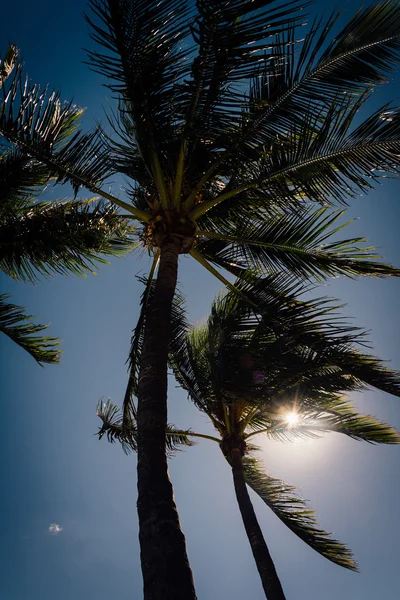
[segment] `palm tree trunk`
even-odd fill
[[[139,375],[137,423],[138,431],[138,499],[139,535],[145,600],[195,600],[196,596],[183,533],[180,527],[179,517],[174,500],[172,485],[169,478],[165,445],[165,436],[167,421],[167,363],[171,307],[177,280],[179,244],[171,238],[161,248],[159,269],[154,293],[146,320],[145,337]]]
[[[244,525],[256,564],[267,600],[285,600],[285,596],[280,581],[257,519],[254,509],[249,496],[245,480],[242,459],[242,454],[240,448],[233,448],[230,453],[233,477],[236,496]]]

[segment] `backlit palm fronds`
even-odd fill
[[[284,7],[275,1],[257,0],[236,0],[229,2],[218,0],[199,0],[196,5],[198,11],[191,30],[197,51],[193,61],[191,76],[186,85],[191,97],[186,122],[186,134],[194,134],[205,147],[224,148],[228,145],[240,121],[244,97],[238,83],[247,81],[254,73],[259,71],[261,63],[268,72],[270,62],[276,42],[276,36],[294,22],[301,22],[303,16],[301,11],[309,3],[296,0],[289,1]]]
[[[355,115],[354,109],[349,110],[346,106],[349,102],[345,99],[332,105],[331,109],[325,116],[315,113],[300,125],[293,124],[284,140],[277,142],[256,178],[260,185],[267,185],[272,193],[289,200],[295,194],[323,204],[335,202],[346,203],[346,199],[360,192],[369,190],[378,179],[389,174],[397,174],[399,169],[400,135],[400,113],[397,107],[384,105],[350,133],[348,131]]]
[[[262,433],[273,439],[284,442],[307,438],[316,438],[327,432],[334,432],[341,433],[356,440],[361,440],[377,444],[400,444],[400,435],[395,429],[372,416],[360,414],[348,400],[339,393],[323,391],[317,391],[307,396],[302,396],[299,390],[289,390],[280,400],[275,399],[258,409],[249,409],[249,418],[245,421],[246,439]]]
[[[329,40],[340,14],[334,11],[327,20],[316,18],[306,33],[294,25],[281,35],[274,49],[276,57],[268,67],[273,70],[273,76],[261,71],[253,80],[248,101],[244,140],[249,147],[258,147],[272,141],[281,134],[286,134],[294,122],[300,122],[303,117],[321,109],[329,110],[332,101],[336,101],[340,95],[350,96],[352,103],[357,104],[361,97],[366,100],[365,92],[385,82],[388,75],[397,67],[400,54],[400,10],[397,2],[390,0],[361,8],[333,39]]]
[[[109,86],[121,100],[121,114],[126,113],[119,121],[121,133],[130,146],[139,146],[141,160],[136,174],[150,167],[153,180],[165,206],[167,193],[162,178],[162,173],[172,176],[175,165],[170,162],[176,146],[177,127],[182,119],[179,108],[182,102],[180,85],[190,72],[190,64],[182,45],[190,30],[191,3],[180,0],[161,2],[150,0],[90,0],[91,16],[86,17],[91,27],[91,36],[103,48],[103,52],[89,51],[90,65],[109,79]],[[135,125],[131,129],[130,122]]]
[[[107,150],[104,144],[101,128],[85,134],[78,130],[80,116],[83,111],[71,103],[62,102],[58,92],[50,92],[46,89],[42,90],[38,85],[31,84],[24,74],[18,58],[13,65],[13,69],[0,91],[0,134],[25,154],[36,159],[45,165],[52,176],[62,182],[70,181],[76,192],[82,186],[95,191],[112,172],[107,156]]]
[[[197,248],[208,260],[228,270],[233,266],[245,269],[252,267],[261,271],[278,271],[283,269],[301,278],[322,281],[329,277],[343,274],[349,277],[364,275],[372,276],[399,275],[400,271],[392,266],[379,262],[373,248],[365,246],[365,238],[353,238],[337,241],[337,234],[351,222],[337,224],[344,211],[313,210],[309,209],[298,214],[271,211],[269,215],[259,214],[233,225],[228,219],[213,223],[212,214],[205,221],[205,228],[198,232],[203,237]]]
[[[59,342],[57,338],[40,335],[36,335],[47,329],[48,325],[33,324],[31,320],[33,317],[24,313],[22,308],[8,302],[9,296],[5,294],[0,294],[0,331],[26,351],[40,364],[45,363],[54,364],[59,362],[60,357]]]
[[[103,424],[99,429],[98,435],[100,440],[105,434],[109,442],[113,443],[117,441],[121,444],[123,450],[127,455],[131,452],[137,452],[137,435],[136,410],[134,405],[130,421],[123,425],[123,420],[118,406],[114,405],[109,399],[107,402],[100,401],[97,408],[97,416],[102,420]],[[192,446],[191,434],[191,430],[179,430],[168,424],[166,432],[166,443],[167,451],[171,454],[181,449],[182,446]]]
[[[4,215],[19,211],[19,207],[31,205],[34,198],[43,192],[49,180],[49,173],[48,169],[39,163],[12,148],[0,148],[0,219]]]
[[[297,495],[294,487],[279,480],[271,477],[264,473],[257,460],[249,456],[244,456],[243,461],[246,483],[252,488],[283,523],[294,533],[308,545],[329,560],[348,569],[356,571],[357,567],[351,552],[340,542],[334,539],[327,533],[319,528],[314,513],[302,499]]]
[[[54,273],[84,275],[88,272],[92,272],[96,264],[108,262],[102,255],[115,256],[122,255],[135,247],[134,234],[135,228],[126,221],[120,218],[113,207],[107,207],[104,203],[93,200],[83,200],[67,201],[41,202],[20,207],[8,202],[6,209],[0,201],[0,268],[9,276],[27,281],[35,281],[39,275],[48,276]]]

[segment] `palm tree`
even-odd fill
[[[194,587],[168,475],[165,448],[167,416],[167,364],[171,306],[176,285],[179,253],[187,253],[228,287],[232,285],[225,275],[241,276],[249,267],[274,265],[299,272],[306,277],[343,272],[354,275],[363,260],[354,261],[355,241],[344,251],[334,245],[327,250],[309,227],[310,214],[300,212],[309,201],[329,205],[368,190],[381,175],[399,172],[399,110],[386,105],[352,128],[355,115],[398,63],[400,50],[400,6],[396,0],[389,0],[363,9],[329,42],[338,17],[335,12],[326,22],[315,20],[304,35],[304,9],[309,3],[301,0],[282,3],[277,0],[103,0],[90,0],[91,16],[87,18],[99,50],[89,52],[89,65],[104,75],[118,102],[116,113],[109,117],[111,132],[98,127],[86,134],[77,128],[81,111],[74,105],[61,103],[59,93],[48,93],[24,80],[21,63],[17,64],[0,106],[0,134],[24,153],[47,167],[58,181],[85,188],[124,210],[127,218],[141,223],[140,242],[153,256],[152,275],[158,264],[157,283],[147,321],[138,390],[138,509],[145,598],[195,598]],[[115,172],[127,176],[126,202],[103,188],[105,180]],[[376,268],[363,262],[363,274],[398,274],[388,267]]]
[[[59,200],[55,202],[40,201],[39,197],[51,182],[51,174],[45,166],[4,144],[0,149],[0,269],[7,275],[17,280],[33,282],[56,273],[67,275],[72,274],[84,276],[94,269],[96,264],[106,263],[105,257],[122,255],[134,247],[133,227],[117,215],[114,209],[95,199],[87,200]],[[33,324],[30,315],[25,314],[21,308],[8,302],[8,296],[3,293],[0,297],[0,330],[32,355],[40,363],[58,363],[60,353],[57,338],[40,335],[48,326]],[[15,49],[11,46],[3,63],[0,85],[11,72],[16,59]]]
[[[396,430],[368,415],[360,415],[343,394],[370,386],[400,397],[400,374],[387,368],[376,358],[360,351],[357,345],[364,342],[364,332],[349,325],[334,312],[337,307],[325,298],[302,302],[298,297],[301,287],[289,283],[286,277],[275,276],[256,283],[253,293],[263,308],[262,314],[258,314],[231,292],[215,301],[208,319],[203,325],[189,327],[184,316],[182,296],[175,295],[172,315],[173,333],[170,345],[170,363],[178,381],[199,410],[206,414],[217,432],[217,437],[189,429],[181,430],[167,426],[167,448],[172,451],[183,444],[189,446],[196,437],[209,439],[218,443],[231,468],[237,501],[266,596],[270,600],[284,600],[285,596],[251,502],[246,486],[252,488],[273,511],[283,523],[311,547],[330,560],[348,569],[358,570],[350,550],[318,527],[314,514],[295,493],[295,488],[264,473],[254,455],[256,448],[249,443],[251,437],[262,434],[282,441],[307,437],[318,437],[322,432],[335,431],[356,439],[376,443],[399,444],[400,436]],[[121,441],[124,451],[137,450],[137,413],[132,397],[135,386],[135,366],[143,346],[141,331],[143,325],[140,320],[132,342],[132,381],[127,390],[127,396],[131,398],[131,426],[127,430],[117,407],[110,402],[100,403],[98,413],[103,422],[98,436],[107,435],[109,441]]]

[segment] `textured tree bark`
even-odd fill
[[[242,459],[242,454],[240,448],[230,450],[231,463],[236,496],[244,525],[256,564],[267,600],[285,600],[285,596],[272,559],[265,541],[250,499],[245,481]]]
[[[164,243],[161,249],[159,269],[154,293],[146,320],[145,337],[139,375],[137,423],[138,431],[138,499],[139,535],[145,600],[195,600],[196,596],[183,533],[180,527],[179,517],[174,500],[172,485],[169,478],[165,445],[165,434],[167,422],[167,364],[171,306],[176,286],[177,276],[179,244],[173,239]]]

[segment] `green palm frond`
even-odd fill
[[[210,145],[210,139],[215,141],[215,146],[226,144],[232,131],[232,125],[240,121],[243,102],[243,96],[238,87],[238,83],[245,81],[260,69],[260,62],[267,70],[275,43],[275,36],[283,31],[294,22],[300,22],[303,17],[302,11],[309,3],[296,0],[286,3],[285,7],[275,1],[257,0],[236,0],[229,2],[199,0],[196,5],[198,11],[191,30],[198,52],[194,59],[190,78],[186,85],[190,91],[191,101],[188,108],[187,131],[193,130],[198,137],[205,137]],[[288,53],[285,49],[283,56]]]
[[[356,440],[363,440],[371,443],[396,444],[400,443],[400,435],[394,428],[370,415],[360,414],[346,397],[342,396],[339,392],[335,393],[323,391],[318,392],[302,397],[298,390],[292,391],[288,390],[281,402],[273,402],[257,409],[249,409],[249,417],[245,422],[246,433],[244,434],[246,439],[262,433],[273,439],[285,442],[309,437],[314,438],[319,437],[326,432],[334,432],[341,433]],[[286,420],[289,413],[294,413],[298,420],[292,424]]]
[[[16,61],[13,71],[1,89],[0,102],[0,134],[19,148],[19,150],[43,163],[47,168],[52,176],[61,182],[70,182],[76,191],[82,186],[96,192],[104,179],[113,173],[108,160],[108,155],[100,128],[85,134],[78,130],[79,120],[83,111],[71,103],[63,103],[58,92],[50,92],[46,89],[41,90],[39,86],[30,83],[23,73],[21,62]]]
[[[323,116],[322,124],[316,133],[318,123],[322,118],[321,114],[316,113],[300,125],[295,125],[287,132],[286,140],[275,145],[264,169],[260,172],[259,181],[268,183],[269,191],[289,200],[294,194],[322,203],[342,202],[346,204],[346,199],[362,191],[368,191],[378,179],[389,174],[397,174],[399,167],[400,135],[400,116],[399,109],[386,104],[369,117],[348,135],[349,127],[354,117],[354,107],[348,108],[349,101],[345,99],[340,102],[332,103],[329,113]]]
[[[280,480],[271,477],[264,473],[257,460],[251,457],[245,456],[243,462],[246,482],[284,524],[301,539],[320,554],[331,561],[350,570],[357,571],[357,567],[351,552],[340,542],[334,539],[327,533],[319,528],[314,513],[302,499],[297,495],[294,487],[286,484]]]
[[[47,202],[40,202],[16,208],[8,202],[8,211],[0,211],[0,268],[9,276],[27,281],[35,281],[39,275],[48,276],[54,273],[84,275],[89,271],[92,272],[96,263],[108,263],[101,255],[118,256],[125,254],[137,245],[134,239],[135,228],[125,220],[120,218],[114,208],[92,199],[86,200]]]
[[[44,363],[53,364],[58,363],[60,358],[59,341],[54,337],[36,335],[47,329],[48,325],[33,324],[31,320],[33,317],[24,313],[22,308],[7,301],[10,295],[0,294],[0,331],[26,351],[41,365]]]
[[[329,37],[337,23],[339,13],[333,12],[327,20],[316,18],[306,34],[294,25],[281,35],[274,51],[276,58],[270,64],[273,70],[273,77],[265,72],[254,78],[250,91],[246,116],[247,124],[244,139],[248,147],[258,147],[274,140],[276,136],[287,132],[293,121],[300,121],[304,116],[322,108],[328,109],[331,103],[341,94],[351,95],[355,104],[366,91],[385,82],[387,75],[397,67],[400,54],[400,10],[397,2],[389,1],[370,5],[360,10],[329,43]],[[285,60],[280,59],[285,54]]]
[[[133,3],[127,0],[91,0],[90,5],[93,18],[85,16],[91,27],[91,36],[106,52],[89,51],[89,64],[110,80],[109,86],[124,103],[135,123],[134,136],[129,129],[129,123],[125,119],[120,122],[122,135],[130,141],[129,145],[138,147],[140,151],[142,172],[150,165],[153,180],[163,205],[167,205],[167,194],[162,175],[171,170],[168,159],[177,137],[177,126],[182,119],[179,108],[182,102],[180,85],[190,72],[190,63],[186,60],[182,42],[190,32],[191,3],[179,0],[161,3],[155,0],[137,0]]]
[[[4,214],[16,212],[19,206],[25,206],[32,203],[33,198],[37,196],[44,191],[45,187],[49,180],[49,171],[43,166],[26,156],[12,148],[5,149],[0,147],[0,220]]]
[[[329,276],[345,275],[351,277],[362,275],[376,276],[399,275],[400,271],[392,266],[378,262],[373,248],[363,246],[365,238],[353,238],[337,241],[330,241],[345,227],[352,222],[337,224],[344,211],[330,211],[326,209],[308,210],[299,214],[290,214],[282,212],[271,212],[267,218],[264,213],[241,222],[233,230],[231,222],[215,224],[211,222],[209,230],[201,230],[198,234],[206,238],[198,244],[197,248],[207,259],[224,268],[228,268],[233,265],[246,269],[252,266],[261,271],[270,269],[279,271],[283,269],[302,278],[313,278],[319,281],[324,280]]]
[[[127,455],[131,452],[137,452],[137,434],[136,411],[133,407],[133,413],[129,421],[126,425],[123,422],[122,415],[118,407],[109,400],[105,402],[100,401],[97,407],[97,416],[101,419],[103,423],[97,434],[100,440],[105,434],[109,442],[113,443],[117,441],[121,444],[123,450]],[[191,434],[191,430],[179,430],[172,425],[168,425],[166,431],[166,445],[167,451],[171,454],[180,450],[182,446],[192,446]]]

